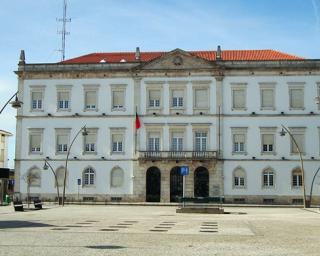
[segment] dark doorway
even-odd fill
[[[161,182],[161,174],[160,170],[156,167],[151,167],[147,170],[146,175],[146,201],[149,202],[160,202]]]
[[[175,167],[171,170],[170,175],[170,202],[178,202],[179,197],[182,197],[183,195],[183,177],[180,173],[180,167]]]
[[[194,197],[208,197],[209,195],[209,174],[208,170],[204,167],[199,167],[195,170],[194,175]]]

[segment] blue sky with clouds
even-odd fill
[[[89,0],[68,0],[68,7],[67,14],[73,21],[66,26],[70,34],[67,38],[66,49],[66,59],[93,52],[118,51],[132,51],[139,45],[142,51],[182,49],[187,50],[215,50],[218,44],[223,49],[274,49],[304,57],[320,59],[320,0],[196,0]],[[26,53],[26,62],[31,63],[56,62],[60,60],[60,37],[57,33],[61,26],[55,19],[62,16],[62,0],[1,0],[0,19],[0,104],[1,107],[17,88],[16,76],[12,71],[16,70],[20,49],[24,49]],[[8,107],[0,116],[0,129],[7,130],[15,134],[15,110]],[[14,149],[14,138],[10,138],[10,166],[13,167]]]

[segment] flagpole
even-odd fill
[[[137,109],[137,105],[136,107],[135,120],[134,118],[135,122],[135,156],[137,153],[137,132],[136,121]]]

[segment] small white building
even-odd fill
[[[10,136],[12,136],[13,135],[9,132],[2,130],[0,130],[0,168],[7,168],[8,166],[8,140]]]
[[[31,173],[37,177],[30,183],[32,196],[55,199],[56,195],[55,181],[51,172],[42,170],[46,158],[57,174],[61,192],[67,152],[74,138],[68,162],[66,196],[67,200],[105,200],[173,202],[182,195],[182,178],[177,167],[188,165],[190,172],[186,179],[186,197],[224,197],[226,202],[275,203],[300,204],[302,200],[302,177],[299,155],[289,136],[280,137],[279,133],[283,125],[289,129],[298,143],[303,154],[306,190],[308,196],[314,174],[319,166],[320,152],[320,121],[319,108],[314,101],[320,90],[320,61],[305,59],[272,50],[231,51],[194,51],[188,52],[178,49],[168,52],[141,52],[138,47],[135,53],[102,53],[90,54],[58,63],[27,64],[22,53],[17,72],[19,97],[24,103],[17,116],[16,158],[15,163],[16,182],[15,189],[25,197],[27,189],[26,176]],[[319,184],[313,190],[314,199],[320,201]],[[75,137],[84,125],[89,135]],[[139,116],[141,128],[135,130],[136,112]]]

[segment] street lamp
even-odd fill
[[[57,190],[58,203],[60,206],[60,199],[59,190],[59,186],[57,177],[56,173],[53,169],[52,167],[47,160],[48,159],[44,159],[44,163],[45,161],[43,168],[44,170],[48,170],[50,167],[50,169],[52,172],[54,176]]]
[[[302,154],[298,145],[294,137],[288,129],[283,125],[280,126],[282,126],[282,130],[280,132],[280,136],[284,136],[288,133],[296,147],[299,154],[301,167],[302,187],[303,185],[303,204],[304,208],[308,208],[309,206],[308,204],[307,206],[306,194],[305,183],[304,168],[303,163]]]
[[[86,125],[84,125],[77,133],[73,139],[68,149],[65,165],[64,181],[63,186],[62,204],[62,206],[64,206],[65,198],[66,179],[67,177],[67,168],[68,160],[71,148],[76,139],[81,132],[83,136],[87,136],[88,134],[87,130],[86,129]]]
[[[21,107],[23,103],[23,102],[19,100],[17,95],[18,93],[17,91],[5,104],[2,108],[1,107],[0,114],[1,114],[7,105],[10,103],[12,107],[16,109],[21,108]],[[15,96],[15,100],[14,101],[10,101],[14,98]]]
[[[313,188],[314,182],[318,173],[319,173],[320,169],[320,166],[315,173],[312,180],[310,191],[310,197],[309,198],[310,202],[310,206],[312,204],[312,200]]]

